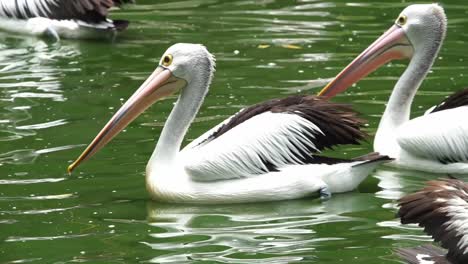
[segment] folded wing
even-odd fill
[[[465,162],[468,161],[468,106],[459,106],[461,107],[452,108],[441,111],[437,111],[411,120],[407,122],[398,129],[397,134],[397,140],[401,148],[417,156],[437,160],[443,163]]]
[[[194,181],[208,181],[230,179],[242,177],[251,177],[273,171],[277,171],[286,166],[292,165],[323,162],[322,158],[314,155],[325,149],[341,144],[356,144],[366,136],[360,129],[363,125],[363,120],[356,117],[356,113],[346,105],[333,103],[313,96],[294,96],[282,99],[275,99],[244,109],[217,128],[210,136],[204,136],[203,140],[197,140],[197,145],[191,144],[181,152],[185,168]]]
[[[106,20],[109,8],[127,2],[131,2],[131,0],[2,0],[0,3],[0,16],[22,19],[37,17],[44,17],[53,19],[64,20],[76,19],[90,23],[98,23]]]
[[[468,263],[468,184],[459,180],[440,180],[428,182],[427,187],[420,191],[402,198],[399,202],[400,208],[398,214],[403,224],[412,223],[418,223],[420,227],[424,227],[424,231],[433,237],[436,241],[440,241],[442,246],[448,250],[447,258],[454,263]]]

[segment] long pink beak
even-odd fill
[[[139,88],[113,116],[84,151],[68,168],[68,172],[70,173],[81,163],[89,158],[101,149],[130,123],[150,106],[160,98],[164,97],[171,94],[183,86],[184,84],[180,82],[182,80],[173,76],[170,70],[160,67],[158,67]]]
[[[402,28],[398,26],[394,25],[381,36],[357,57],[336,76],[334,80],[330,82],[327,86],[322,89],[318,95],[330,98],[344,91],[355,83],[391,60],[400,59],[411,58],[413,54],[413,47]]]

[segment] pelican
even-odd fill
[[[56,40],[61,38],[82,39],[113,37],[117,31],[121,31],[127,28],[129,22],[125,20],[111,20],[106,17],[109,9],[110,8],[132,0],[0,0],[0,29],[9,31],[38,36],[49,36]]]
[[[180,95],[164,126],[155,149],[146,168],[146,187],[152,199],[182,203],[236,203],[281,200],[305,197],[319,193],[322,198],[328,198],[332,192],[344,192],[352,190],[379,164],[390,159],[373,152],[363,157],[349,160],[331,158],[319,155],[319,151],[341,144],[357,144],[366,134],[360,130],[363,123],[348,106],[329,102],[314,96],[293,96],[282,99],[273,99],[244,109],[193,141],[180,151],[183,138],[200,107],[211,83],[215,68],[215,59],[203,45],[178,43],[172,46],[164,53],[157,68],[141,86],[115,114],[76,161],[68,167],[69,172],[100,149],[141,113],[158,99],[180,91]]]
[[[398,250],[399,255],[410,263],[468,263],[468,184],[460,180],[452,179],[444,179],[446,180],[429,181],[426,187],[420,191],[406,196],[399,200],[399,204],[400,208],[398,214],[403,224],[416,223],[423,227],[425,232],[433,237],[436,241],[441,242],[442,247],[448,249],[448,253],[440,248],[430,245],[425,245],[414,248]]]
[[[422,116],[409,120],[411,105],[417,90],[434,63],[446,33],[447,21],[443,8],[437,4],[418,4],[409,6],[402,11],[394,25],[357,57],[318,94],[325,97],[331,97],[345,90],[359,80],[386,63],[395,59],[410,59],[410,63],[396,84],[394,88],[382,117],[375,136],[374,145],[374,150],[387,155],[395,159],[390,165],[409,169],[442,173],[468,173],[468,122],[464,121],[468,115],[468,89],[457,92],[438,105],[430,109]]]

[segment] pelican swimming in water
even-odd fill
[[[146,186],[152,198],[165,201],[187,203],[237,203],[293,199],[320,194],[322,198],[329,197],[332,192],[344,192],[354,190],[377,165],[390,159],[375,153],[351,160],[331,158],[320,155],[320,151],[341,144],[356,144],[366,136],[360,129],[364,124],[348,106],[330,102],[314,96],[293,96],[282,99],[274,99],[243,109],[180,150],[183,139],[190,124],[196,115],[208,91],[215,69],[215,59],[204,46],[196,44],[179,44],[170,47],[161,58],[159,65],[153,73],[116,113],[76,161],[68,167],[69,172],[104,146],[118,133],[147,108],[159,99],[180,91],[180,95],[164,126],[155,149],[146,168]]]
[[[25,34],[40,36],[49,36],[57,40],[61,38],[84,39],[106,38],[114,36],[117,31],[121,31],[127,28],[129,22],[125,20],[111,20],[107,18],[108,10],[112,7],[119,5],[126,2],[131,2],[131,0],[0,0],[0,29]]]
[[[391,60],[410,58],[410,63],[396,84],[391,95],[377,130],[374,143],[374,150],[396,159],[389,164],[405,168],[438,173],[468,173],[468,123],[465,119],[468,115],[468,89],[457,92],[446,99],[440,104],[426,111],[425,115],[409,120],[411,105],[418,88],[431,68],[443,42],[446,33],[447,21],[443,8],[437,4],[410,5],[402,11],[394,25],[355,59],[331,82],[318,94],[322,96],[331,97],[345,90],[353,84],[370,73]]]
[[[414,248],[410,248],[398,249],[397,253],[409,263],[436,263],[457,264],[468,263],[468,184],[460,180],[450,179],[445,180],[429,181],[426,187],[420,191],[406,196],[399,200],[399,204],[400,208],[398,214],[403,224],[416,223],[423,227],[425,232],[430,235],[445,248],[448,252],[432,245],[424,245]]]

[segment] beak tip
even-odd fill
[[[75,162],[73,163],[67,167],[67,171],[70,176],[73,171],[75,167]]]

